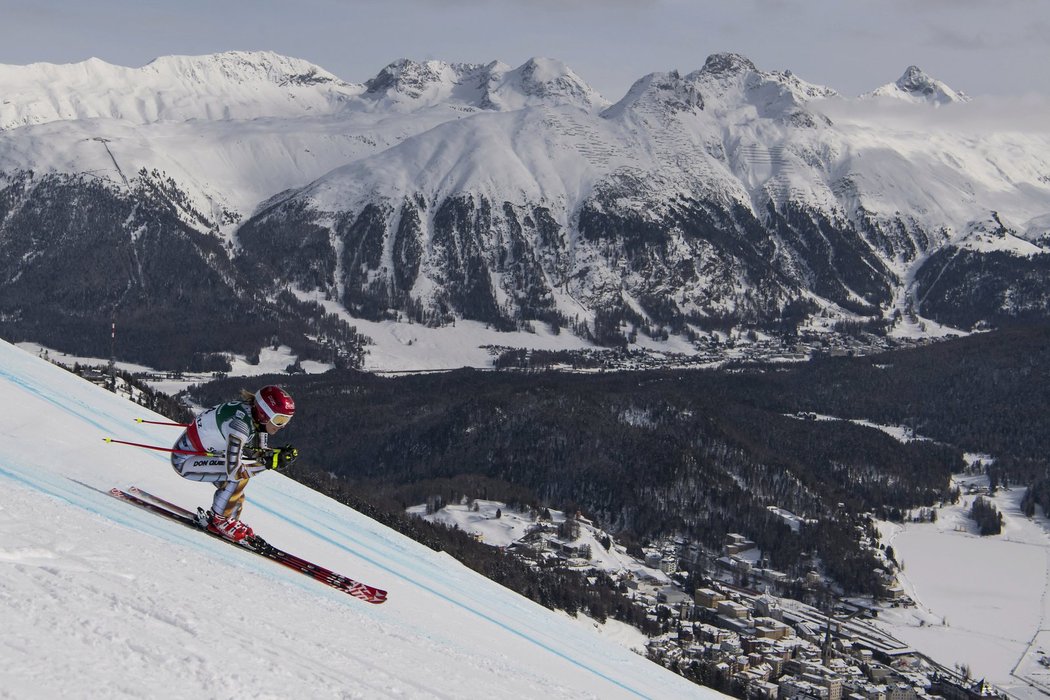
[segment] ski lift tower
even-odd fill
[[[116,392],[115,371],[115,320],[111,320],[111,350],[108,368],[110,377],[109,382],[109,388],[111,392]]]

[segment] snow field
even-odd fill
[[[982,477],[959,477],[964,494],[959,504],[939,509],[937,523],[909,524],[880,523],[883,543],[893,547],[896,559],[904,565],[900,580],[909,596],[917,602],[917,608],[888,609],[880,615],[878,625],[948,667],[965,663],[976,678],[984,678],[1018,698],[1043,697],[1050,689],[1046,669],[1038,665],[1038,648],[1050,649],[1050,602],[1046,598],[1050,567],[1050,537],[1047,520],[1040,516],[1028,520],[1018,509],[1023,486],[999,492],[992,500],[1005,519],[1002,535],[981,537],[966,514],[975,496],[965,494],[968,483],[988,483]],[[1028,683],[1043,682],[1042,693]]]

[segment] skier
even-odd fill
[[[199,414],[176,442],[172,460],[173,467],[180,476],[192,480],[214,483],[216,489],[211,509],[202,515],[204,526],[209,530],[235,542],[254,536],[254,530],[239,520],[244,500],[244,490],[251,477],[266,470],[287,468],[298,457],[298,451],[289,445],[270,449],[268,439],[288,424],[295,411],[295,403],[291,396],[279,387],[268,384],[254,393],[242,390],[240,400],[220,404]]]

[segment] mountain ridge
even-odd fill
[[[228,51],[214,54],[161,56],[138,68],[121,66],[93,57],[77,63],[57,64],[44,62],[22,65],[0,64],[0,84],[8,89],[0,109],[0,130],[61,119],[110,118],[137,118],[144,121],[160,118],[239,118],[237,112],[175,113],[168,104],[141,105],[138,110],[91,104],[91,89],[114,92],[133,91],[139,99],[166,82],[184,90],[193,85],[219,84],[215,94],[236,93],[234,85],[267,84],[289,89],[308,87],[326,89],[332,111],[363,96],[375,97],[391,89],[418,101],[424,88],[444,83],[444,98],[450,97],[450,83],[474,81],[479,109],[519,109],[528,104],[528,97],[548,98],[547,104],[573,103],[589,112],[612,105],[560,59],[533,57],[514,69],[498,60],[485,63],[448,63],[436,60],[418,62],[404,57],[391,63],[362,83],[347,82],[314,63],[268,51]],[[732,53],[712,54],[701,68],[685,75],[691,80],[703,77],[726,82],[747,74],[779,76],[813,98],[839,96],[834,89],[803,82],[789,70],[762,73],[748,57]],[[970,100],[966,95],[929,76],[913,65],[894,83],[887,84],[865,95],[875,95],[893,88],[900,94],[924,94],[947,101]],[[518,93],[515,100],[500,100],[500,92]],[[61,91],[79,96],[67,102],[61,100]],[[294,98],[301,100],[310,93],[300,92]],[[318,103],[309,103],[306,109],[318,109]]]
[[[337,300],[355,317],[375,321],[406,318],[437,325],[471,318],[509,331],[538,320],[603,344],[626,342],[640,331],[658,338],[670,333],[694,342],[720,328],[779,328],[827,335],[840,323],[863,323],[901,337],[932,335],[979,326],[1034,312],[1044,300],[1040,280],[1050,280],[1044,220],[1050,210],[1050,137],[1044,132],[938,130],[940,111],[933,104],[901,101],[887,124],[866,99],[850,100],[786,71],[763,71],[741,54],[713,54],[698,71],[650,73],[637,81],[620,101],[609,105],[559,60],[535,58],[514,69],[496,61],[485,64],[395,61],[362,86],[342,82],[310,64],[265,53],[231,53],[211,57],[158,59],[153,69],[196,72],[266,86],[268,91],[220,111],[195,103],[200,120],[132,122],[122,118],[74,119],[0,130],[0,168],[14,182],[35,183],[19,173],[87,174],[117,191],[136,191],[136,182],[164,183],[153,202],[219,243],[233,266],[271,298],[286,290]],[[0,238],[0,254],[30,266],[37,260]],[[943,284],[978,285],[980,305],[963,308],[961,289]],[[32,187],[6,192],[15,209],[33,206]],[[993,245],[980,223],[994,216],[1005,226]],[[4,108],[31,112],[34,102],[13,92]],[[57,290],[35,289],[12,297],[56,298]],[[1002,258],[991,278],[980,269],[989,254]],[[24,309],[10,305],[0,312],[17,319]],[[100,301],[111,315],[124,302]],[[252,113],[252,99],[270,106]]]

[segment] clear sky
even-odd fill
[[[608,99],[619,100],[635,80],[651,72],[676,69],[684,73],[700,68],[708,54],[730,50],[747,56],[762,70],[790,70],[807,81],[829,86],[850,97],[897,79],[912,64],[968,95],[1050,95],[1050,0],[164,0],[0,0],[0,63],[75,62],[91,57],[136,68],[161,55],[196,55],[231,50],[268,50],[312,61],[349,82],[364,82],[397,58],[483,63],[498,59],[515,67],[534,55],[561,59]]]

